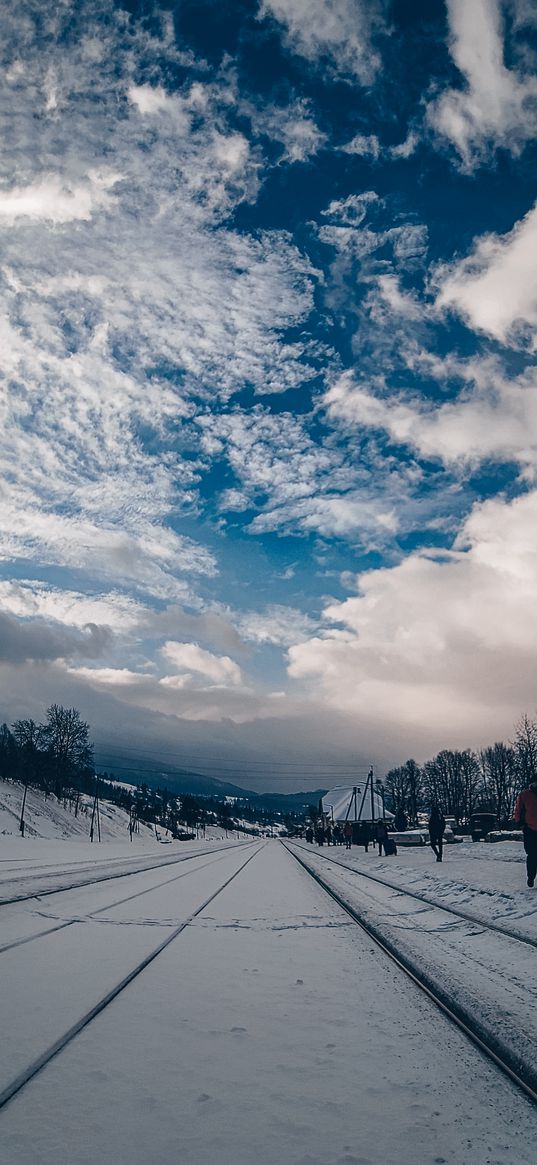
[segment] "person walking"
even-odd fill
[[[353,827],[351,821],[347,820],[344,824],[343,831],[345,842],[345,848],[350,851],[352,844]]]
[[[385,842],[388,836],[388,832],[386,824],[382,821],[378,821],[375,828],[375,838],[378,845],[379,856],[382,856],[382,851],[385,846]]]
[[[431,847],[436,856],[437,862],[442,862],[443,858],[443,841],[446,824],[445,819],[438,805],[434,805],[432,809],[428,824],[429,835],[429,839]]]
[[[523,842],[526,855],[527,883],[528,887],[533,887],[537,873],[537,779],[519,794],[517,800],[514,815],[515,822],[523,827]]]

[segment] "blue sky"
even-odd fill
[[[426,755],[441,747],[483,744],[508,735],[519,712],[535,709],[537,455],[535,138],[537,98],[535,9],[527,0],[388,4],[375,0],[194,0],[174,4],[16,3],[3,2],[0,343],[3,387],[0,637],[5,717],[40,716],[50,700],[76,704],[90,721],[98,750],[115,750],[119,768],[135,751],[257,784],[290,788]]]

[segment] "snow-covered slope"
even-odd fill
[[[88,840],[91,820],[91,798],[81,795],[78,813],[76,818],[73,811],[51,795],[45,798],[44,792],[28,788],[25,810],[25,838],[74,839]],[[19,821],[24,787],[18,783],[0,781],[0,836],[19,835]],[[129,839],[128,827],[129,819],[126,810],[102,800],[99,804],[102,841]],[[138,834],[134,835],[134,841],[155,840],[154,830],[140,822]]]

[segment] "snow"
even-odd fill
[[[179,865],[137,873],[121,881],[103,883],[4,908],[1,914],[24,934],[34,924],[70,923],[67,927],[0,955],[3,971],[0,1061],[1,1081],[10,1080],[57,1039],[105,993],[250,859],[245,867],[173,942],[2,1111],[4,1156],[13,1165],[169,1165],[177,1161],[193,1165],[382,1165],[393,1160],[399,1165],[533,1165],[537,1120],[535,1110],[449,1023],[304,872],[278,840],[207,848]],[[371,856],[370,868],[388,877],[419,878],[432,889],[423,853],[406,852],[404,866]],[[492,869],[480,846],[467,858],[475,897],[483,863]],[[376,916],[386,912],[390,891],[376,885],[368,902]],[[410,920],[406,908],[399,913],[404,939],[425,915]],[[433,871],[436,893],[449,877],[448,864]],[[324,853],[301,845],[313,862],[328,868]],[[332,875],[352,885],[356,872],[334,869]],[[521,875],[520,862],[513,864],[513,897]],[[528,1001],[518,984],[516,1006]],[[453,880],[463,884],[462,865]],[[458,944],[474,946],[470,935]]]
[[[497,923],[519,935],[537,940],[537,900],[519,879],[524,870],[518,851],[514,862],[512,853],[498,854],[495,864],[489,847],[472,847],[459,857],[459,846],[449,850],[448,864],[434,862],[433,872],[424,868],[423,859],[431,860],[431,853],[406,855],[407,862],[397,869],[398,858],[381,860],[373,853],[355,858],[301,844],[295,848],[314,870],[403,954],[418,971],[425,972],[434,988],[444,993],[448,983],[450,998],[464,1008],[471,1021],[478,1021],[485,1034],[500,1041],[529,1072],[533,1073],[537,1038],[537,989],[535,983],[536,948],[483,927],[478,921]],[[405,894],[404,887],[445,907],[453,906],[478,920],[477,925]],[[508,895],[501,887],[510,879],[519,883]],[[457,878],[450,878],[448,866],[457,869]],[[478,884],[487,881],[487,890]],[[362,878],[359,872],[374,876]]]
[[[29,788],[25,808],[25,834],[26,838],[65,838],[87,840],[89,836],[91,818],[92,798],[81,794],[78,817],[52,795],[45,797],[43,791]],[[20,783],[0,781],[0,837],[19,835],[19,822],[24,790]],[[107,842],[113,839],[128,838],[129,824],[129,814],[123,809],[107,801],[99,800],[99,807],[102,841]],[[138,845],[154,838],[154,827],[139,823],[139,833],[134,834],[134,844]]]

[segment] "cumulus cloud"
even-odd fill
[[[311,103],[300,97],[287,106],[265,105],[256,108],[250,103],[242,106],[249,116],[255,135],[264,134],[277,143],[281,143],[283,150],[281,161],[292,163],[306,161],[317,153],[327,142],[327,136],[320,129],[316,122]]]
[[[15,186],[8,189],[0,189],[0,222],[4,221],[12,225],[19,219],[41,220],[53,224],[58,224],[80,220],[88,221],[97,210],[109,208],[113,203],[113,197],[110,192],[121,179],[121,175],[100,171],[90,171],[85,183],[71,185],[58,175],[51,174],[35,181],[27,186]]]
[[[488,158],[491,152],[501,146],[516,155],[534,135],[537,124],[537,80],[534,75],[505,66],[503,40],[504,32],[502,14],[506,7],[501,0],[447,0],[450,35],[450,53],[465,82],[464,88],[450,88],[428,106],[429,121],[434,130],[453,144],[458,152],[462,166],[468,171]]]
[[[106,649],[110,647],[111,637],[109,629],[90,624],[82,631],[57,626],[51,626],[44,621],[37,619],[21,620],[0,610],[0,659],[5,662],[19,664],[25,661],[49,661],[76,657],[95,658],[103,654]]]
[[[456,362],[453,368],[465,387],[454,399],[437,403],[415,395],[375,393],[369,386],[355,382],[350,373],[338,378],[325,395],[324,401],[330,417],[345,426],[383,429],[394,442],[410,446],[425,458],[438,458],[446,465],[477,464],[483,460],[512,461],[519,464],[526,474],[537,472],[537,370],[531,369],[510,380],[495,360]]]
[[[345,225],[352,226],[358,226],[365,218],[370,205],[380,201],[377,193],[373,191],[366,191],[359,194],[349,196],[341,200],[333,200],[326,209],[322,211],[322,215]]]
[[[380,141],[376,135],[369,135],[357,134],[346,144],[342,148],[342,152],[358,156],[369,157],[376,161],[379,158],[381,151]]]
[[[264,610],[247,612],[239,616],[237,621],[241,632],[246,640],[259,644],[271,644],[285,646],[303,641],[314,632],[317,622],[297,609],[279,604],[272,604]]]
[[[508,732],[521,707],[534,706],[537,699],[533,646],[537,629],[537,613],[534,598],[537,581],[537,556],[533,534],[537,517],[537,491],[510,502],[498,498],[476,506],[462,528],[452,552],[443,555],[411,554],[399,566],[371,571],[356,578],[357,595],[329,606],[323,615],[332,628],[289,650],[289,673],[294,679],[309,682],[314,693],[321,694],[335,707],[362,719],[383,717],[386,735],[412,725],[416,742],[432,733],[437,741],[476,743],[489,733]]]
[[[311,62],[326,61],[333,72],[360,82],[365,85],[371,84],[380,66],[380,58],[373,45],[373,36],[382,26],[382,5],[371,0],[261,0],[259,12],[260,17],[271,16],[284,26],[286,43],[292,50]]]
[[[0,585],[0,606],[5,612],[21,618],[40,618],[73,627],[83,628],[90,624],[104,625],[119,633],[129,632],[139,625],[147,615],[146,609],[129,596],[118,591],[91,595],[64,589],[33,580],[1,580]]]
[[[229,656],[217,656],[196,644],[173,641],[167,641],[162,648],[162,656],[179,671],[193,672],[197,673],[216,684],[229,684],[236,685],[241,683],[242,679],[240,667]]]
[[[460,313],[474,330],[483,332],[504,344],[534,343],[533,335],[537,321],[537,265],[535,261],[537,250],[537,204],[505,235],[488,234],[478,239],[471,254],[461,261],[438,267],[435,278],[439,288],[436,302],[438,307],[451,309]]]

